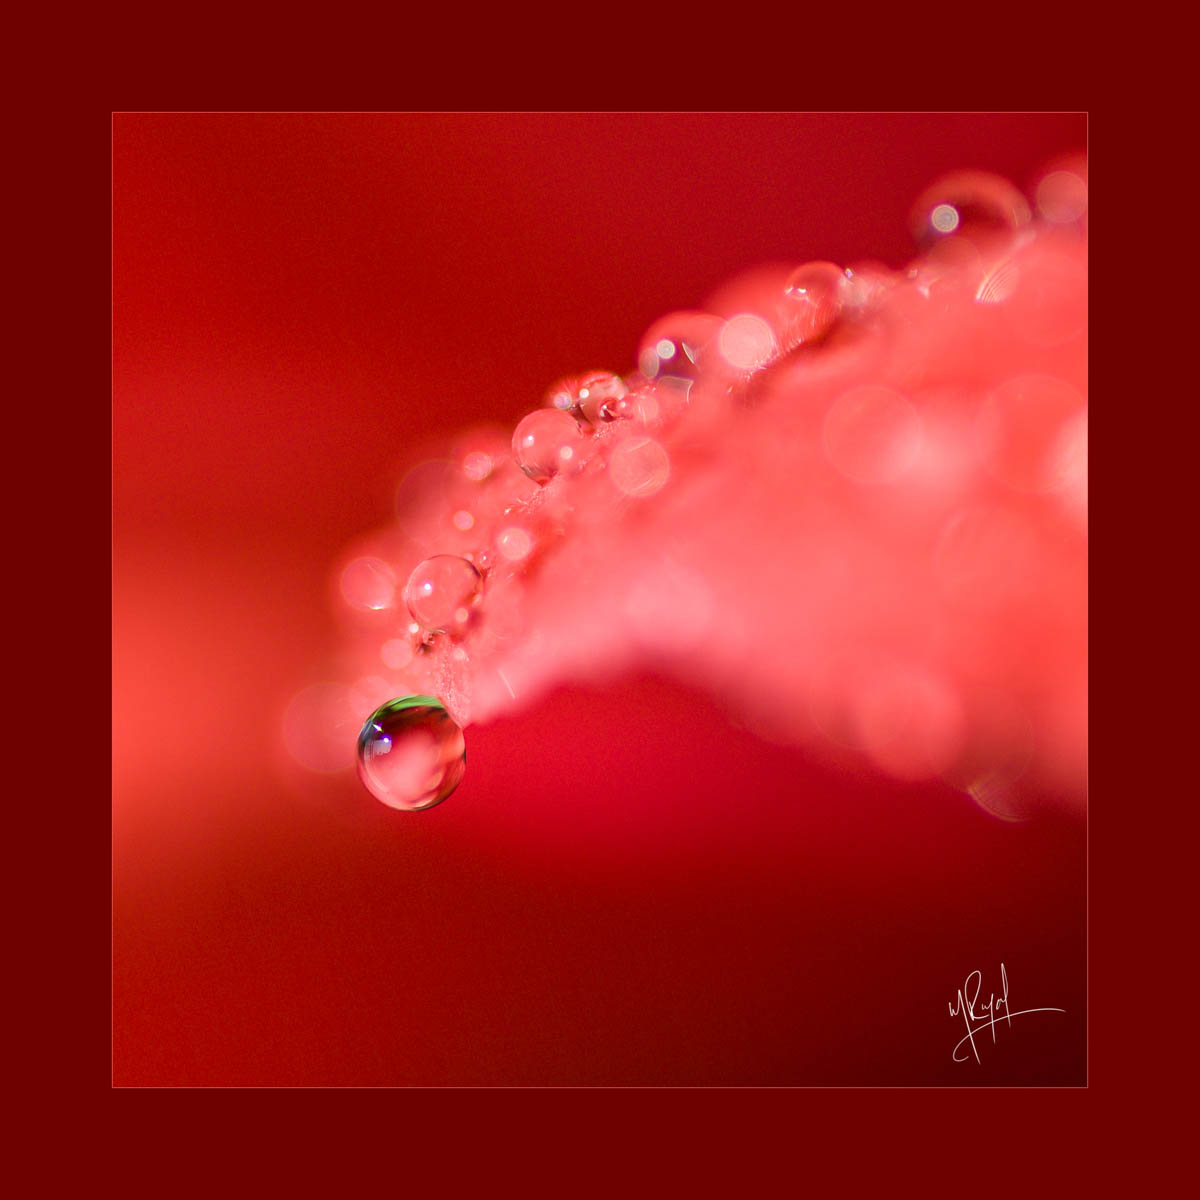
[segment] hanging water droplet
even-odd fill
[[[413,695],[392,700],[377,709],[364,724],[358,738],[358,773],[363,784],[374,797],[390,807],[404,811],[421,811],[441,803],[457,788],[465,772],[465,742],[463,731],[435,696]]]
[[[1011,232],[1029,223],[1031,216],[1029,205],[1019,190],[1005,178],[983,171],[965,170],[950,173],[938,180],[921,194],[911,212],[911,226],[916,244],[924,246],[945,236]]]
[[[559,474],[573,474],[585,465],[587,442],[576,421],[568,412],[555,408],[546,408],[531,412],[519,422],[514,433],[512,444],[514,456],[523,473],[542,485]]]
[[[474,565],[465,559],[452,555],[437,555],[420,563],[410,575],[405,591],[405,601],[414,618],[427,630],[455,635],[465,630],[471,611],[477,602],[482,589],[482,577]]]

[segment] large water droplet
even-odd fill
[[[452,555],[437,555],[420,563],[410,575],[405,591],[405,600],[410,612],[420,625],[433,632],[456,634],[464,630],[482,589],[482,578],[478,570],[468,560]]]
[[[392,700],[377,709],[364,724],[358,738],[358,774],[366,789],[385,805],[403,811],[418,811],[433,807],[451,795],[465,774],[465,741],[463,732],[436,697],[413,695]]]
[[[519,422],[513,436],[513,453],[522,471],[537,482],[543,484],[560,474],[572,474],[585,464],[587,441],[574,417],[567,412],[556,408],[546,408],[531,412]]]

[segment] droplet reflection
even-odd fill
[[[465,774],[465,740],[462,729],[453,720],[437,697],[414,695],[391,700],[372,713],[363,726],[358,737],[358,773],[363,784],[374,797],[390,807],[403,811],[419,811],[438,805],[454,792]]]

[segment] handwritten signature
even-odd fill
[[[954,1047],[952,1057],[955,1062],[969,1061],[966,1053],[959,1054],[965,1045],[969,1045],[977,1063],[981,1062],[975,1037],[986,1029],[990,1030],[992,1042],[996,1042],[996,1026],[999,1021],[1006,1021],[1011,1028],[1013,1018],[1039,1012],[1066,1013],[1063,1008],[1043,1007],[1012,1011],[1009,999],[1009,985],[1005,965],[1001,963],[1001,995],[992,993],[986,1002],[981,1003],[982,973],[978,970],[972,971],[967,977],[955,1000],[948,1005],[951,1018],[962,1016],[967,1032]]]

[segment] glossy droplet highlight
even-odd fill
[[[918,245],[926,245],[943,237],[1015,230],[1027,224],[1031,218],[1029,205],[1019,190],[1005,178],[983,171],[968,170],[951,173],[941,178],[923,192],[914,206],[910,217],[913,236]]]
[[[994,476],[1013,489],[1024,492],[1054,491],[1064,486],[1072,474],[1071,458],[1079,459],[1086,442],[1071,434],[1086,417],[1086,399],[1065,380],[1045,375],[1033,374],[1012,378],[993,391],[983,402],[977,420],[977,449],[982,462]],[[1064,448],[1076,444],[1074,456],[1069,449],[1064,462]]]
[[[573,474],[584,465],[586,458],[586,439],[574,417],[567,412],[556,408],[535,410],[520,421],[514,432],[512,446],[514,456],[523,473],[542,485],[559,474]]]
[[[921,418],[909,400],[899,393],[881,386],[864,385],[845,392],[830,409],[823,423],[822,439],[827,458],[840,473],[858,484],[879,485],[892,483],[904,476],[913,467],[921,450],[923,430]]]
[[[465,559],[452,555],[437,555],[419,564],[410,575],[405,591],[405,601],[412,615],[421,626],[432,632],[456,634],[464,630],[482,589],[482,577],[473,564]]]
[[[363,725],[358,738],[358,774],[363,784],[374,797],[390,807],[403,811],[419,811],[438,805],[454,792],[465,774],[465,740],[462,729],[450,716],[440,701],[433,696],[413,695],[392,700],[378,708]]]

